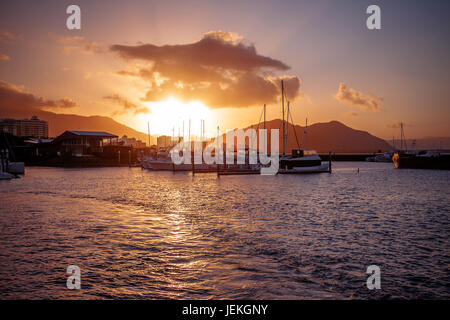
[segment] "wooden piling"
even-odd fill
[[[194,156],[194,152],[191,152],[191,158],[192,172],[193,177],[195,174],[195,169]]]
[[[330,149],[329,154],[329,172],[331,175],[332,171],[332,159],[331,161],[332,153]]]
[[[0,153],[1,167],[2,170],[0,171],[5,172],[4,159],[3,153],[3,149],[0,149]]]
[[[5,149],[5,172],[9,172],[9,149]]]

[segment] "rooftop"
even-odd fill
[[[68,132],[76,135],[83,136],[93,136],[100,137],[115,138],[119,136],[109,133],[105,132],[91,131],[75,131],[69,130],[65,132]]]

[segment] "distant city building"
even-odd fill
[[[123,137],[119,139],[119,142],[123,142],[121,143],[125,146],[130,146],[134,148],[144,148],[146,147],[146,143],[141,141],[142,140],[137,140],[134,138],[128,138],[125,134]]]
[[[0,119],[0,131],[3,132],[11,134],[17,136],[17,127],[16,120],[14,119]]]
[[[182,141],[182,137],[175,137],[175,141],[171,136],[160,136],[158,137],[157,138],[157,147],[158,149],[161,148],[173,147],[174,146],[178,143]]]
[[[169,147],[171,144],[171,140],[173,139],[169,136],[158,136],[157,139],[157,145],[158,149],[161,148]]]
[[[17,120],[18,126],[18,135],[21,136],[39,137],[38,138],[44,137],[48,137],[48,124],[46,121],[38,119],[38,117],[33,115],[31,119],[29,119]]]
[[[20,120],[12,119],[0,119],[0,130],[20,137],[31,137],[44,138],[48,137],[48,125],[47,121],[41,120],[36,116],[34,116],[30,119],[24,119]]]

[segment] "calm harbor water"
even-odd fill
[[[321,299],[450,298],[450,171],[394,170],[392,163],[334,163],[334,174],[261,176],[257,175],[217,177],[213,174],[198,174],[193,178],[190,173],[151,172],[137,168],[68,169],[52,168],[26,168],[26,176],[10,181],[0,181],[0,298],[53,299],[210,299]],[[369,291],[366,286],[366,267],[373,264],[381,268],[381,290]],[[81,270],[81,290],[67,290],[66,285],[66,267],[77,264]]]

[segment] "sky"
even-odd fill
[[[349,126],[389,140],[400,135],[399,123],[404,122],[407,138],[450,136],[449,87],[450,61],[449,26],[450,1],[359,1],[355,0],[279,1],[249,0],[231,1],[132,1],[37,1],[7,0],[0,3],[0,108],[14,108],[22,104],[59,113],[107,116],[146,133],[148,120],[153,134],[171,134],[175,125],[176,134],[191,119],[193,133],[200,132],[200,120],[205,119],[207,135],[214,136],[218,125],[221,130],[247,126],[259,122],[263,105],[267,103],[267,119],[281,118],[280,83],[283,78],[293,120],[298,124],[325,122],[337,120]],[[370,30],[366,27],[367,7],[376,3],[381,9],[381,30]],[[81,30],[68,30],[66,7],[76,3],[81,9]]]

